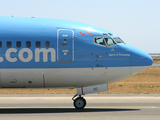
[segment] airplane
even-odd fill
[[[143,51],[124,42],[120,37],[113,33],[107,30],[94,26],[82,23],[72,21],[64,20],[43,18],[39,18],[15,17],[5,17],[1,16],[0,19],[0,88],[77,88],[77,94],[72,98],[74,107],[77,109],[83,109],[86,105],[86,99],[81,95],[100,92],[104,91],[108,91],[108,84],[116,82],[122,80],[138,73],[146,69],[152,65],[153,61],[150,55]]]

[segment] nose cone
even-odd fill
[[[135,47],[131,46],[131,75],[137,74],[138,73],[146,69],[152,65],[153,61],[152,57],[147,53]]]
[[[153,60],[151,56],[147,53],[135,47],[131,46],[131,66],[151,66],[153,62]]]

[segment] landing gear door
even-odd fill
[[[73,30],[63,29],[59,29],[57,33],[57,58],[60,63],[69,63],[73,62],[74,58],[74,32]]]

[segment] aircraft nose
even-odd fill
[[[132,46],[131,49],[131,66],[151,66],[153,62],[153,60],[151,56],[147,53],[137,48]]]
[[[135,47],[131,46],[131,73],[134,74],[135,74],[142,71],[146,69],[152,65],[153,61],[152,57],[147,53]]]

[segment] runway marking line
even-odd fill
[[[151,109],[156,108],[160,108],[160,106],[99,106],[97,107],[86,107],[83,109],[87,108],[86,109],[88,108],[91,109],[91,108],[96,109],[100,109],[98,108],[103,109],[101,108],[105,109],[112,108],[117,109],[115,108],[120,109],[131,109],[146,108],[153,108]],[[0,107],[0,109],[51,109],[51,108],[56,109],[65,108],[63,109],[67,108],[65,109],[70,108],[75,108],[73,107]]]

